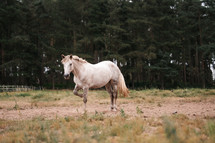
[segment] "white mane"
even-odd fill
[[[87,61],[75,55],[72,57],[72,58],[77,61],[81,62],[82,63],[89,63]]]

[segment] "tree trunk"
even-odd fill
[[[77,51],[77,43],[76,36],[76,32],[77,31],[73,30],[73,52],[76,53]]]
[[[52,89],[55,89],[55,78],[53,73],[52,78]]]
[[[132,89],[134,89],[134,73],[132,73]]]
[[[202,88],[205,88],[205,72],[204,65],[204,61],[202,60],[201,66],[202,76],[201,74],[202,80]]]
[[[152,86],[152,82],[151,73],[150,65],[148,68],[148,79],[147,80],[150,86]]]
[[[97,63],[98,63],[98,51],[96,49],[94,52],[94,62]]]
[[[202,88],[205,88],[205,76],[204,61],[204,57],[202,51],[201,53],[201,60],[200,58],[201,63],[200,72],[202,74],[200,74],[202,81],[201,79],[202,84]],[[199,41],[199,46],[202,46],[203,42],[202,44],[202,32],[200,20],[201,20],[200,17],[200,11],[199,13],[198,22],[199,33],[199,37],[198,41],[199,39],[198,43]]]
[[[5,83],[4,82],[4,77],[5,75],[4,70],[4,65],[3,67],[4,61],[4,50],[0,42],[1,52],[1,84]]]
[[[50,40],[50,46],[52,46],[53,48],[54,44],[54,39],[53,36]]]
[[[185,53],[186,55],[185,48],[183,46],[184,51],[183,56],[184,54],[183,59],[183,71],[184,83],[185,87],[187,83],[187,80],[186,73],[187,75],[186,70],[186,62],[185,55],[186,57]]]
[[[198,85],[199,83],[200,79],[199,81],[200,76],[199,71],[199,55],[198,46],[196,43],[196,47],[195,51],[196,49],[195,54],[195,80]]]
[[[164,76],[161,72],[160,74],[160,78],[161,84],[161,89],[164,89]]]

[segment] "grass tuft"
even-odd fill
[[[175,127],[174,122],[169,119],[170,118],[164,117],[163,119],[165,131],[166,136],[168,140],[172,143],[176,143],[180,142],[178,136],[177,137],[176,126]]]
[[[95,111],[95,113],[92,117],[93,120],[100,121],[104,121],[105,117],[104,117],[103,113],[98,113],[100,112]]]
[[[215,142],[215,121],[213,120],[211,120],[207,122],[206,130],[209,137],[210,137],[210,141],[213,142]]]
[[[45,96],[44,94],[38,94],[34,96],[33,95],[32,99],[37,99],[41,98]]]
[[[142,114],[143,112],[139,107],[138,105],[136,108],[137,115],[138,114]]]
[[[17,94],[14,96],[19,97],[27,97],[32,95],[28,93],[19,93],[21,94]]]
[[[124,113],[126,112],[122,109],[121,108],[120,113],[121,117],[126,118],[128,116]]]

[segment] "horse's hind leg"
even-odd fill
[[[115,80],[111,80],[105,87],[106,87],[106,89],[110,95],[111,99],[111,110],[116,111],[117,109],[116,102],[118,93],[117,90],[118,92],[117,87],[117,82]]]
[[[113,99],[114,97],[113,102],[113,107],[116,112],[117,109],[116,102],[118,94],[117,86],[118,85],[114,83],[113,86]]]
[[[114,108],[114,103],[113,105],[114,101],[113,90],[111,84],[111,82],[109,82],[109,83],[105,85],[106,89],[110,96],[111,100],[111,110],[115,109]]]

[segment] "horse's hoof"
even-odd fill
[[[117,106],[113,107],[117,110],[118,110]]]
[[[111,111],[112,111],[116,112],[117,110],[117,108],[111,107]]]

